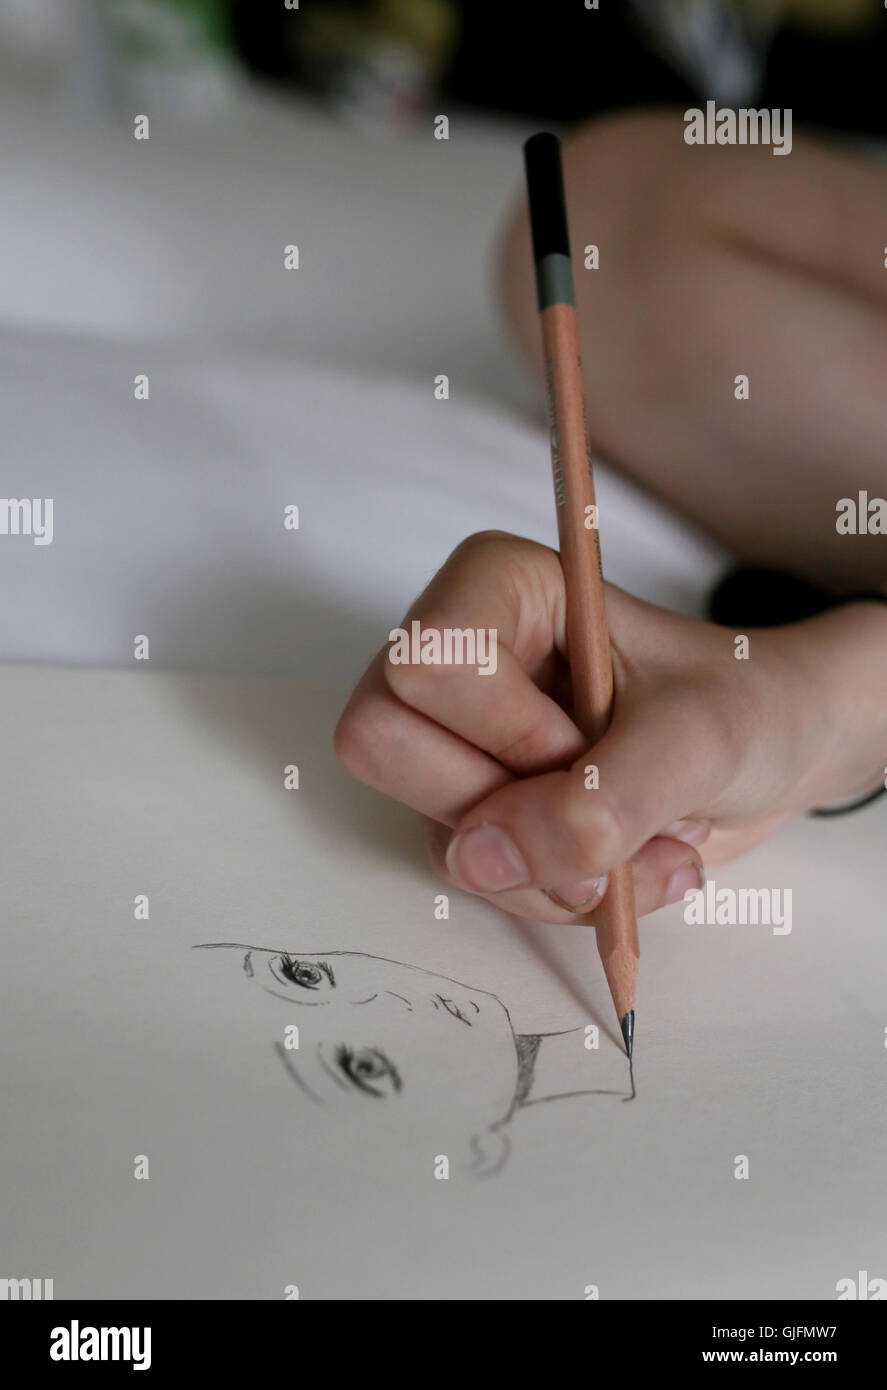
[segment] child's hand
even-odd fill
[[[481,677],[476,666],[391,664],[387,646],[375,659],[353,694],[336,731],[336,752],[353,775],[426,814],[433,865],[442,876],[521,916],[554,922],[581,920],[602,898],[600,878],[622,861],[632,860],[638,913],[647,913],[700,885],[698,845],[706,843],[706,859],[724,859],[753,845],[789,816],[863,787],[874,765],[844,753],[842,769],[835,748],[834,690],[818,669],[822,637],[835,615],[749,635],[749,660],[736,659],[733,631],[670,613],[606,586],[615,680],[614,716],[608,732],[591,751],[569,715],[563,574],[555,551],[526,540],[490,531],[463,541],[409,612],[402,626],[418,618],[422,629],[497,629],[497,670]],[[587,786],[590,763],[598,769],[597,788]]]

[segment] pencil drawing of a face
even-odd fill
[[[321,954],[294,954],[287,951],[220,943],[215,949],[237,960],[253,1002],[294,1082],[314,1100],[326,1103],[408,1107],[421,1106],[427,1112],[429,1075],[459,1080],[459,1111],[472,1133],[509,1117],[518,1087],[519,1052],[507,1009],[495,996],[423,969],[362,953],[333,951]],[[300,1031],[299,1050],[284,1050],[278,1041],[284,1023],[297,1023]]]
[[[364,1115],[415,1122],[420,1129],[457,1131],[474,1172],[487,1173],[499,1171],[510,1147],[505,1128],[519,1107],[567,1095],[620,1093],[562,1088],[553,1095],[531,1095],[540,1047],[551,1048],[558,1039],[575,1039],[581,1030],[541,1035],[515,1034],[507,1009],[495,995],[416,966],[358,952],[299,953],[235,943],[205,943],[195,949],[211,952],[226,971],[239,971],[261,1034],[278,1055],[278,1064],[304,1097],[321,1106],[359,1107]],[[299,1047],[289,1049],[281,1041],[285,1029],[296,1024]],[[568,1048],[574,1058],[582,1052],[576,1040]]]

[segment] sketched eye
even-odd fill
[[[402,1079],[394,1066],[380,1049],[372,1048],[352,1049],[343,1045],[336,1049],[336,1063],[341,1071],[353,1085],[365,1093],[381,1098],[402,1090]]]
[[[303,989],[315,991],[328,987],[335,987],[335,980],[330,966],[324,961],[313,962],[303,961],[288,954],[282,953],[269,961],[271,973],[280,981],[289,985],[295,985]]]

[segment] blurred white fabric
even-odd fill
[[[474,391],[510,388],[517,403],[526,389],[504,346],[492,303],[490,268],[495,232],[522,180],[521,126],[453,115],[449,142],[433,139],[431,122],[412,134],[358,133],[307,104],[253,96],[213,128],[197,131],[153,113],[149,140],[134,140],[132,122],[88,120],[26,98],[0,100],[0,178],[5,256],[0,267],[0,320],[117,337],[162,338],[191,344],[281,348],[364,370],[398,370],[424,379],[443,370]],[[284,270],[284,247],[299,245],[300,270]]]
[[[0,268],[0,367],[8,496],[54,498],[54,539],[48,547],[21,536],[0,536],[0,658],[129,665],[135,635],[148,634],[157,666],[352,679],[455,543],[470,532],[494,526],[555,543],[548,449],[537,393],[513,362],[496,316],[488,272],[496,230],[521,181],[520,128],[457,117],[448,143],[422,136],[361,138],[311,110],[256,100],[239,122],[199,136],[166,129],[158,116],[145,143],[118,127],[59,119],[26,103],[0,105],[4,255]],[[721,553],[603,466],[597,474],[607,577],[652,600],[691,612],[724,563]],[[284,530],[286,504],[300,506],[301,530]],[[449,375],[451,399],[434,400],[433,378]],[[134,400],[134,376],[150,377],[150,400]],[[286,244],[299,245],[299,270],[282,266]]]

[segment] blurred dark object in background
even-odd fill
[[[737,0],[604,0],[600,9],[586,9],[580,0],[486,4],[473,0],[334,0],[312,9],[286,10],[280,0],[264,5],[257,0],[230,0],[235,43],[246,66],[257,75],[324,95],[336,105],[393,119],[408,119],[440,96],[475,108],[566,123],[619,107],[715,98],[726,103],[792,108],[795,122],[875,135],[887,134],[887,108],[880,93],[887,64],[887,15],[878,0],[784,0],[782,25],[772,22],[773,5]]]
[[[233,32],[243,60],[253,71],[281,83],[291,83],[323,97],[338,110],[397,124],[407,123],[422,111],[452,61],[459,29],[459,6],[451,0],[339,0],[289,11],[280,3],[263,7],[254,0],[231,0]]]

